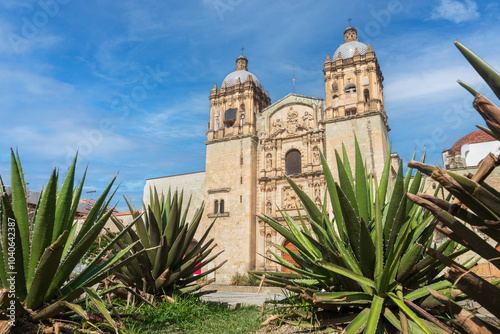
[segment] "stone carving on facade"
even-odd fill
[[[266,167],[269,169],[273,168],[272,167],[272,155],[270,152],[268,155],[267,153],[266,160]]]
[[[313,163],[317,164],[318,163],[320,162],[320,154],[319,149],[316,145],[313,149]]]
[[[281,129],[282,129],[283,125],[282,120],[281,122],[281,118],[276,118],[273,122],[273,126],[275,131],[277,131]]]
[[[307,128],[313,128],[314,126],[314,118],[312,114],[308,111],[307,110],[302,118],[303,120],[303,125]]]
[[[269,232],[266,236],[266,255],[268,255],[270,253],[272,244],[272,236]]]
[[[270,138],[275,137],[281,133],[285,131],[285,129],[282,121],[281,118],[277,117],[279,118],[275,118],[272,123],[273,129],[272,134],[271,132]]]
[[[321,197],[321,187],[319,183],[316,183],[314,187],[314,196],[318,198]]]
[[[271,201],[268,201],[266,205],[266,213],[267,215],[271,215],[272,213],[272,205]]]
[[[297,111],[293,110],[293,107],[290,107],[290,109],[287,114],[287,122],[286,129],[287,133],[291,136],[296,134],[298,129],[298,115]]]
[[[242,126],[245,122],[245,115],[243,111],[240,115],[240,126]]]
[[[214,129],[216,132],[220,127],[220,110],[218,107],[215,112]]]
[[[218,116],[215,117],[215,122],[214,129],[215,131],[219,130],[220,126],[220,121]]]
[[[318,208],[322,206],[321,201],[321,200],[318,196],[315,201],[315,203]]]
[[[286,188],[288,189],[284,189],[284,193],[283,208],[286,210],[292,210],[296,208],[296,204],[297,204],[299,200],[296,194],[291,188]]]

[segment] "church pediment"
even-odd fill
[[[301,135],[313,130],[317,125],[317,120],[314,114],[314,110],[310,106],[300,105],[287,105],[273,114],[269,121],[270,130],[269,131],[271,138],[282,137],[291,137]]]
[[[294,94],[290,94],[265,109],[260,116],[259,123],[260,133],[269,138],[283,138],[300,136],[318,127],[318,122],[321,118],[323,103],[322,99]]]

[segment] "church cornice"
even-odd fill
[[[286,175],[288,178],[300,180],[301,179],[306,179],[310,177],[321,176],[325,174],[322,170],[318,170],[316,171],[306,172],[298,174],[290,175]],[[259,183],[267,182],[272,181],[281,181],[286,180],[284,175],[279,175],[281,176],[262,177],[258,178]]]
[[[237,135],[220,138],[214,139],[210,141],[205,141],[205,144],[208,145],[217,143],[221,142],[225,142],[235,140],[240,140],[246,138],[252,138],[252,140],[254,143],[258,143],[258,138],[256,135],[250,134],[246,134],[244,135]]]
[[[356,119],[374,116],[380,116],[384,121],[384,123],[388,131],[390,131],[390,129],[387,122],[387,116],[385,112],[379,111],[370,111],[372,112],[367,112],[348,116],[344,116],[336,117],[332,119],[328,119],[317,123],[324,124],[342,122],[347,120]]]

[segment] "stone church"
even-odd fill
[[[235,273],[245,274],[250,270],[282,270],[282,268],[262,256],[273,250],[272,242],[287,246],[285,241],[260,219],[259,215],[266,214],[283,222],[278,207],[292,216],[297,216],[296,204],[298,199],[286,180],[285,175],[289,176],[320,206],[325,197],[325,182],[320,159],[320,151],[324,155],[331,169],[335,169],[335,150],[341,152],[343,142],[351,161],[354,161],[354,140],[356,136],[367,165],[375,177],[380,177],[389,149],[387,116],[384,109],[383,88],[383,77],[374,51],[371,46],[358,41],[356,28],[348,27],[344,33],[344,43],[338,47],[331,58],[327,55],[323,65],[325,92],[324,98],[290,94],[273,103],[256,75],[248,71],[248,59],[242,55],[236,59],[236,70],[225,77],[219,89],[216,83],[210,93],[210,110],[206,112],[209,119],[206,146],[206,170],[201,172],[147,179],[144,198],[149,200],[149,188],[155,186],[157,190],[166,192],[169,188],[183,190],[192,196],[191,212],[204,201],[204,216],[202,220],[202,229],[206,227],[217,217],[212,233],[220,249],[225,251],[217,259],[218,263],[228,260],[214,275],[218,283],[229,283]]]

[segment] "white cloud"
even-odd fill
[[[450,90],[458,89],[457,79],[457,73],[461,73],[460,79],[472,85],[479,84],[481,81],[470,71],[468,66],[464,64],[463,66],[453,66],[422,71],[415,71],[412,73],[406,73],[393,76],[390,81],[385,87],[384,93],[390,97],[391,101],[416,99],[425,97],[426,99],[436,94],[442,99],[446,98],[445,93]]]
[[[480,14],[477,10],[477,3],[472,0],[466,0],[462,2],[458,0],[440,0],[440,4],[434,10],[431,16],[431,19],[443,19],[451,21],[458,24],[459,23],[472,20],[479,18]]]
[[[192,94],[182,102],[176,103],[160,111],[155,110],[146,114],[141,118],[141,122],[133,126],[137,131],[138,135],[160,141],[165,141],[173,139],[183,139],[199,137],[204,135],[207,130],[207,125],[209,114],[209,108],[205,94]]]

